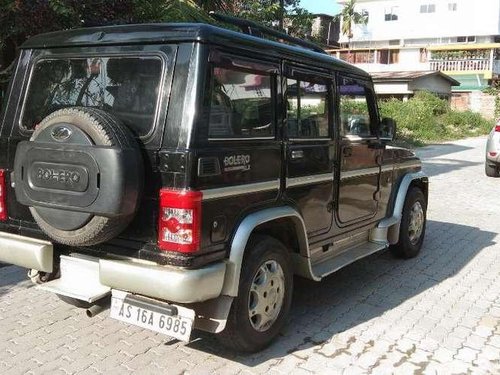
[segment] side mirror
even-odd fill
[[[393,141],[395,137],[396,133],[396,122],[391,118],[384,118],[381,120],[380,127],[380,132],[379,130],[380,139],[384,141]]]

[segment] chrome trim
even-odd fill
[[[53,268],[53,246],[50,242],[8,233],[0,232],[0,261],[26,268],[46,272],[52,272]]]
[[[271,136],[267,137],[242,137],[236,138],[238,137],[230,138],[232,137],[222,138],[213,138],[209,137],[208,140],[211,141],[239,141],[258,140],[275,140],[276,137],[274,136]]]
[[[410,161],[412,162],[406,162],[398,164],[390,165],[385,165],[380,168],[378,167],[374,167],[355,170],[349,171],[341,171],[341,180],[358,177],[371,175],[378,174],[380,169],[381,173],[402,169],[407,169],[421,167],[421,162]]]
[[[397,164],[394,165],[394,169],[403,169],[421,167],[422,165],[423,164],[419,161],[418,161],[413,160],[409,161]]]
[[[354,170],[350,171],[341,171],[341,180],[358,177],[371,175],[378,174],[380,171],[380,167],[370,167],[372,168],[367,168]]]
[[[312,138],[289,138],[288,141],[295,142],[308,142],[327,141],[331,141],[331,138],[328,136],[324,136],[326,137]]]
[[[333,173],[325,173],[327,174],[312,175],[300,177],[290,178],[286,178],[286,186],[287,188],[318,183],[330,181],[333,181]]]
[[[207,200],[218,199],[238,195],[274,190],[278,190],[280,186],[280,179],[275,179],[277,180],[241,185],[233,186],[212,189],[202,190],[203,196],[203,200]]]
[[[226,264],[222,262],[212,264],[202,268],[191,270],[168,266],[162,266],[129,261],[100,259],[99,264],[99,277],[102,284],[113,288],[173,302],[182,303],[192,303],[205,301],[220,296],[223,285],[226,268]]]

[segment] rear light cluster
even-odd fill
[[[500,132],[500,119],[498,119],[495,126],[495,132]]]
[[[158,243],[159,249],[166,251],[174,251],[184,253],[192,253],[198,251],[200,243],[201,209],[202,193],[197,191],[182,190],[160,189],[160,203],[159,222]]]
[[[6,221],[8,218],[6,202],[6,190],[5,171],[0,169],[0,221]]]

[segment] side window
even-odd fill
[[[325,82],[308,80],[292,79],[287,79],[287,88],[286,95],[288,134],[288,138],[320,138],[329,136],[328,91],[328,87]]]
[[[274,130],[273,87],[274,78],[273,74],[253,72],[246,70],[238,70],[234,68],[229,68],[214,66],[212,72],[209,125],[209,138],[237,138],[274,137]]]
[[[363,137],[369,137],[375,135],[372,118],[370,111],[369,101],[372,97],[372,92],[370,88],[362,82],[349,78],[341,77],[339,81],[340,109],[341,131],[343,135],[355,135]]]

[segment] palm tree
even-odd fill
[[[356,0],[347,0],[345,3],[341,13],[336,16],[336,20],[341,20],[341,31],[343,35],[347,36],[349,48],[350,48],[350,43],[353,36],[353,26],[357,24],[366,25],[368,21],[368,17],[360,13],[355,10]]]

